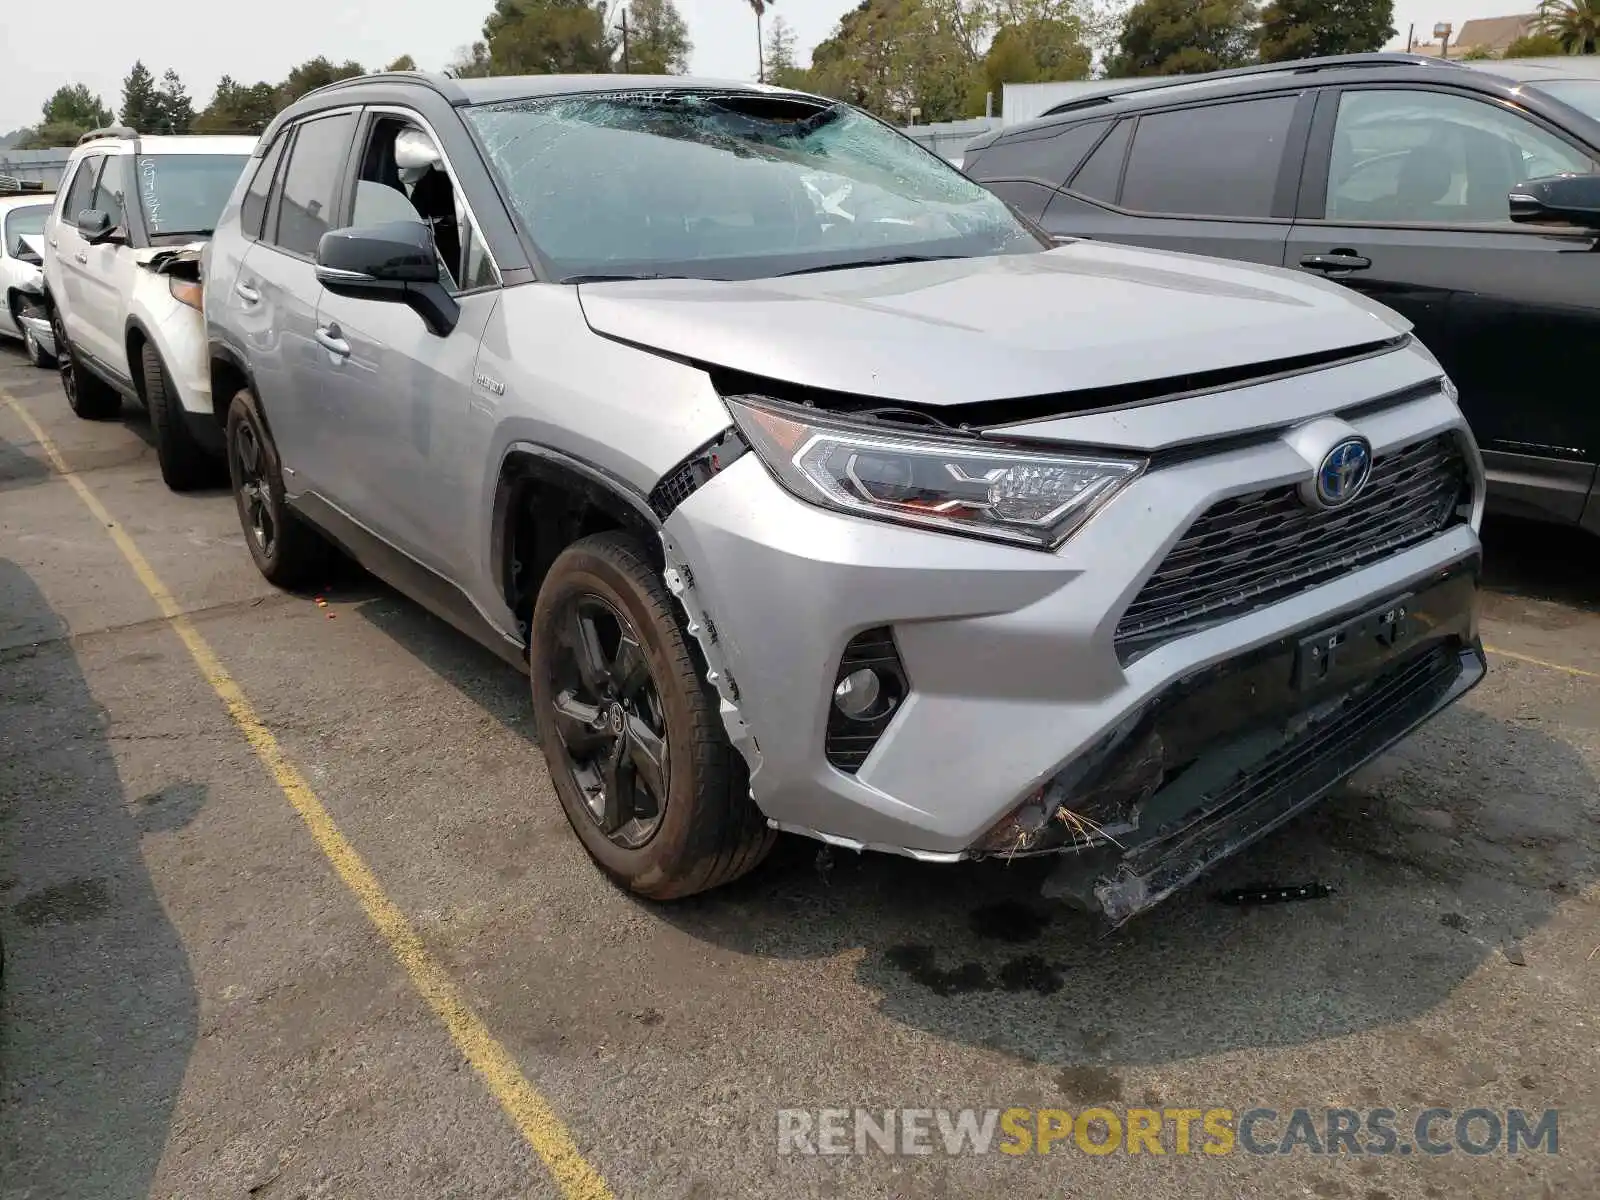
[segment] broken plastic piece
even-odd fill
[[[1316,882],[1299,885],[1263,885],[1234,889],[1217,893],[1215,899],[1224,904],[1241,907],[1263,905],[1324,898],[1332,895],[1335,889],[1331,886]]]

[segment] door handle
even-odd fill
[[[347,341],[342,338],[339,326],[335,323],[328,326],[317,328],[314,336],[319,345],[331,353],[341,357],[349,357],[351,349]]]
[[[75,261],[81,264],[87,264],[87,256],[86,252],[80,251],[74,254]]]
[[[58,245],[58,241],[53,235],[49,240],[49,244],[52,248],[56,248]]]
[[[256,304],[260,299],[260,294],[256,289],[242,282],[237,282],[234,290],[237,297],[247,306]]]
[[[1371,259],[1349,250],[1339,249],[1325,254],[1311,254],[1303,256],[1299,261],[1302,267],[1313,270],[1332,272],[1368,269],[1371,265]]]

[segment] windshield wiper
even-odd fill
[[[812,273],[924,262],[946,261],[968,257],[963,255],[929,255],[908,254],[870,259],[853,260],[801,268],[791,271],[780,273],[784,277]]]

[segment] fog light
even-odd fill
[[[874,710],[880,698],[882,689],[877,673],[871,669],[859,669],[845,676],[835,689],[835,704],[841,713],[854,720],[861,720]]]

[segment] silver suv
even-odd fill
[[[303,97],[267,129],[210,245],[204,290],[213,379],[239,510],[257,566],[278,585],[312,584],[334,545],[529,672],[539,740],[570,823],[603,870],[644,896],[679,897],[734,879],[760,862],[777,830],[929,860],[1060,854],[1052,888],[1122,922],[1285,820],[1479,682],[1486,668],[1475,624],[1483,470],[1448,379],[1398,316],[1333,284],[1234,262],[1047,238],[936,156],[850,106],[780,89],[659,77],[445,79],[409,73],[360,77]]]

